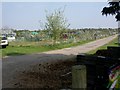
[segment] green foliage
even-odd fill
[[[116,34],[117,33],[117,29],[110,29],[112,28],[106,29],[101,29],[103,28],[96,29],[92,29],[87,28],[83,29],[67,29],[62,31],[61,29],[62,33],[61,32],[60,37],[58,36],[59,37],[55,36],[58,38],[58,37],[60,38],[56,40],[56,44],[59,43],[64,43],[64,42],[68,43],[79,42],[79,41],[92,40],[98,39],[112,35]],[[35,35],[32,35],[32,32],[34,31],[22,30],[21,31],[17,31],[15,32],[19,34],[16,36],[16,40],[19,41],[24,41],[29,42],[27,41],[32,42],[41,42],[42,44],[42,41],[48,41],[48,40],[52,42],[53,42],[53,38],[52,33],[50,30],[43,30],[35,31],[39,34]],[[63,36],[66,35],[66,38]]]
[[[60,38],[61,34],[68,28],[69,24],[67,24],[67,20],[65,18],[63,12],[64,14],[64,10],[62,11],[61,9],[57,9],[59,10],[56,10],[52,13],[51,14],[47,14],[46,17],[47,22],[45,24],[45,29],[48,30],[49,35],[50,35],[53,40],[53,44],[57,44],[56,43]]]
[[[119,2],[109,2],[108,5],[109,3],[109,7],[104,7],[102,11],[102,15],[107,15],[105,16],[112,14],[110,15],[115,15],[116,20],[119,21],[120,21],[120,15],[119,11],[120,9]]]

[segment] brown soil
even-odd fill
[[[14,87],[19,88],[71,88],[72,82],[71,68],[74,64],[75,66],[75,61],[64,61],[60,62],[60,61],[53,64],[49,64],[47,63],[43,65],[41,64],[35,65],[37,66],[32,67],[32,70],[28,71],[27,71],[21,72],[23,73],[19,76],[19,80],[17,81],[20,81],[16,83],[15,82]]]

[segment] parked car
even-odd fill
[[[0,47],[3,48],[7,48],[5,47],[9,45],[7,38],[8,37],[0,37],[1,41],[0,42]]]

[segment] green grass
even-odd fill
[[[7,48],[2,49],[2,54],[3,58],[5,56],[12,56],[21,55],[30,54],[43,52],[47,51],[60,49],[65,48],[76,46],[84,44],[89,42],[92,40],[86,40],[88,41],[83,41],[75,43],[67,43],[69,44],[65,43],[53,45],[45,44],[47,45],[38,45],[40,44],[36,45],[38,44],[34,42],[35,43],[31,42],[32,43],[29,42],[28,44],[28,42],[24,43],[21,45],[20,45],[16,42],[17,43],[13,42],[15,43],[10,43],[9,47],[8,45]],[[25,44],[27,43],[27,45]]]
[[[39,47],[35,46],[37,47],[33,46],[13,46],[15,47],[11,46],[6,47],[8,48],[2,49],[2,56],[6,56],[17,55],[32,54],[32,53],[41,52],[47,51],[50,49],[46,47]]]
[[[80,45],[93,41],[94,40],[88,40],[86,41],[82,41],[75,43],[64,43],[53,45],[46,44],[42,45],[41,46],[40,42],[21,42],[17,43],[19,42],[14,42],[10,43],[10,45],[5,48],[1,50],[0,49],[0,54],[1,56],[1,52],[3,57],[6,56],[12,56],[21,55],[30,54],[43,52],[53,50],[61,49],[65,48],[72,47]],[[94,53],[99,49],[103,49],[107,48],[108,45],[111,46],[109,45],[113,46],[117,46],[116,42],[117,44],[117,38],[115,39],[109,43],[101,47],[96,49],[97,50],[93,50],[89,52],[88,53],[88,54],[92,54]]]
[[[94,54],[97,50],[106,49],[107,49],[107,46],[118,46],[118,38],[115,38],[115,39],[104,45],[94,50],[88,52],[87,54]]]

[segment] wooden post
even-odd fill
[[[75,88],[79,88],[86,89],[87,87],[87,83],[86,70],[86,66],[84,65],[75,65],[77,66],[73,66],[72,69],[72,88],[74,89]]]

